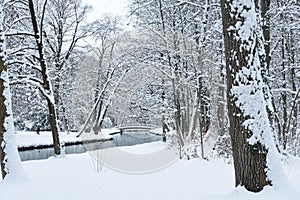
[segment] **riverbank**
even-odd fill
[[[120,132],[118,129],[104,129],[98,134],[85,133],[78,137],[76,132],[70,133],[61,133],[60,136],[62,155],[67,154],[76,154],[83,153],[87,151],[92,151],[109,148],[124,146],[129,146],[139,144],[152,142],[161,140],[161,136],[147,132],[137,133],[133,132],[122,134],[116,134]],[[16,134],[16,135],[19,154],[22,161],[46,159],[54,155],[54,151],[52,141],[52,136],[50,132],[41,132],[39,135],[34,132],[20,132]]]
[[[198,159],[190,160],[178,160],[169,166],[153,173],[135,174],[123,173],[113,170],[105,165],[101,168],[97,168],[96,160],[88,153],[73,155],[67,155],[64,157],[52,157],[46,160],[32,161],[23,162],[23,166],[28,179],[16,180],[18,179],[0,183],[0,192],[1,200],[10,200],[14,199],[31,200],[39,200],[68,199],[77,200],[88,199],[123,200],[166,200],[170,199],[175,200],[181,200],[183,199],[194,200],[296,200],[299,194],[292,190],[284,190],[285,186],[283,184],[283,189],[268,187],[260,193],[251,193],[241,188],[234,188],[234,175],[233,166],[218,160],[207,161]],[[284,163],[285,170],[288,178],[292,186],[299,191],[300,187],[300,158],[290,157]],[[165,146],[162,142],[154,142],[147,144],[137,145],[129,147],[121,147],[118,149],[135,154],[148,154],[152,152],[159,151]],[[105,161],[105,155],[102,159]]]
[[[48,145],[53,145],[52,134],[50,131],[41,131],[39,135],[37,132],[23,131],[17,131],[15,135],[18,148],[19,147],[37,146]],[[84,134],[80,137],[76,137],[78,133],[76,132],[61,132],[60,135],[60,142],[65,143],[76,143],[81,142],[84,140],[90,139],[91,140],[108,139],[112,138],[112,134],[119,132],[119,130],[115,128],[111,128],[113,129],[104,129],[97,135],[91,134],[90,133],[88,137],[87,134]]]

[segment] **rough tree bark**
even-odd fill
[[[2,45],[0,45],[0,145],[0,163],[1,169],[2,179],[6,178],[10,174],[18,177],[21,175],[22,177],[21,162],[18,153],[16,144],[15,144],[13,119],[12,115],[11,104],[11,99],[10,92],[8,75],[7,68],[4,61],[3,57],[1,56],[2,52]],[[2,43],[4,39],[0,38],[0,43]]]
[[[5,102],[6,99],[4,95],[4,81],[1,77],[0,82],[0,144],[4,143],[4,134],[6,131],[5,126],[4,128],[5,119],[7,115],[7,109],[4,102]],[[6,157],[5,152],[4,146],[0,145],[0,158],[1,166],[2,178],[4,179],[7,173],[5,169],[6,168],[5,155]],[[4,71],[7,71],[6,67],[1,57],[0,62],[0,74],[1,76]],[[0,43],[3,42],[1,38],[0,40]]]
[[[269,75],[271,57],[270,52],[271,52],[270,45],[270,16],[268,12],[269,12],[270,8],[270,0],[260,0],[260,6],[262,21],[262,25],[264,41],[264,48],[266,57],[265,59],[267,72]]]
[[[261,126],[260,120],[264,120],[265,124],[269,124],[266,112],[266,108],[262,106],[263,110],[254,112],[255,108],[259,104],[264,105],[264,101],[262,89],[261,66],[260,68],[259,57],[258,36],[257,31],[262,31],[258,28],[257,14],[255,11],[255,5],[253,0],[221,0],[223,28],[225,50],[226,64],[228,111],[228,115],[230,124],[229,131],[231,137],[234,163],[235,173],[235,178],[236,186],[240,185],[253,192],[258,192],[262,190],[264,186],[271,184],[267,176],[267,157],[268,151],[263,140],[264,129]],[[255,135],[256,140],[253,142],[248,141]],[[255,97],[260,97],[260,102],[255,101]],[[261,133],[256,132],[261,131]]]
[[[0,162],[2,178],[7,178],[7,174],[8,175],[20,176],[22,172],[21,167],[21,162],[18,154],[14,136],[14,127],[11,106],[11,97],[9,85],[9,81],[7,67],[5,63],[5,45],[3,25],[3,7],[4,1],[0,0]]]

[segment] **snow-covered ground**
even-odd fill
[[[16,133],[16,141],[18,146],[27,146],[44,145],[48,145],[53,144],[52,135],[53,134],[49,131],[41,131],[39,135],[35,132],[20,131]],[[81,141],[84,139],[92,139],[109,138],[113,137],[109,134],[114,133],[120,131],[117,129],[114,128],[110,129],[103,129],[102,132],[97,135],[91,134],[87,134],[86,136],[84,132],[81,137],[76,137],[78,133],[76,132],[72,132],[68,133],[64,132],[60,133],[60,138],[61,142],[70,142]]]
[[[285,169],[290,182],[297,192],[282,185],[283,189],[273,188],[269,187],[257,194],[250,193],[241,188],[235,189],[234,186],[233,166],[220,161],[207,161],[196,159],[188,161],[184,160],[178,160],[168,167],[153,173],[135,174],[124,173],[118,172],[104,166],[98,174],[96,170],[96,163],[94,159],[88,152],[84,154],[68,155],[63,158],[51,158],[47,160],[33,161],[29,161],[23,162],[23,166],[28,179],[4,181],[0,182],[0,200],[59,200],[63,199],[82,200],[104,199],[105,200],[170,200],[240,200],[300,200],[300,158],[289,158],[284,163]],[[164,144],[160,142],[118,148],[121,150],[135,154],[148,154],[152,152],[159,151],[164,148]]]

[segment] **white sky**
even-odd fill
[[[89,4],[93,6],[93,10],[89,17],[94,18],[98,18],[105,13],[112,13],[116,15],[125,15],[126,13],[127,0],[82,0],[83,2]]]

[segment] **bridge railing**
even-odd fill
[[[132,128],[136,127],[147,128],[157,128],[157,127],[156,125],[146,124],[120,124],[122,125],[118,125],[117,128]]]
[[[157,126],[151,125],[147,124],[149,125],[143,124],[136,124],[132,125],[125,124],[117,126],[118,129],[120,129],[121,136],[123,133],[124,132],[128,131],[129,132],[131,131],[144,130],[148,132],[149,131],[152,129],[157,128]]]

